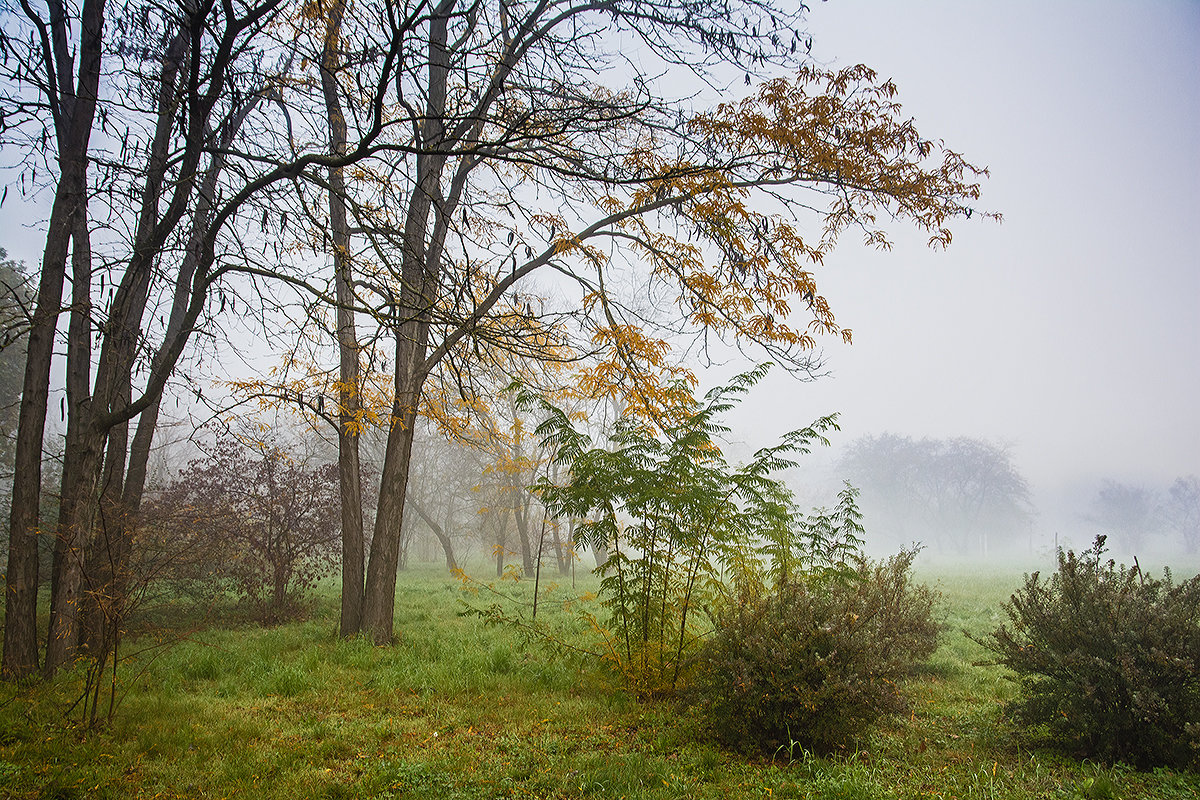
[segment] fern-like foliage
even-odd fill
[[[618,421],[605,446],[595,446],[561,409],[522,389],[517,403],[538,411],[543,421],[535,431],[553,450],[565,482],[542,481],[536,488],[550,515],[580,520],[574,535],[579,544],[606,549],[610,556],[603,568],[602,594],[609,616],[606,626],[595,626],[606,638],[605,652],[631,688],[644,696],[672,693],[681,678],[681,668],[701,636],[692,623],[698,609],[725,595],[759,590],[766,574],[781,582],[807,562],[810,566],[859,541],[858,517],[843,510],[831,518],[805,518],[797,509],[790,491],[774,477],[818,443],[828,444],[825,433],[837,429],[836,416],[823,417],[807,427],[784,435],[778,444],[758,451],[747,465],[730,465],[716,440],[729,430],[719,421],[768,371],[763,365],[714,390],[678,421],[653,430],[641,420],[626,418]]]

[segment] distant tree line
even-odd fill
[[[1170,486],[1161,491],[1144,486],[1110,479],[1102,481],[1084,517],[1097,528],[1097,533],[1105,535],[1122,553],[1135,554],[1156,543],[1161,543],[1161,537],[1173,537],[1188,555],[1200,552],[1200,478],[1193,474],[1176,478]]]
[[[985,556],[997,551],[1010,550],[1026,542],[1033,513],[1029,484],[1013,463],[1008,447],[970,437],[916,439],[891,433],[862,437],[851,444],[840,461],[841,472],[862,491],[862,505],[871,530],[892,543],[920,542],[939,553],[960,556]]]

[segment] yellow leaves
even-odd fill
[[[552,249],[555,255],[564,255],[568,254],[574,250],[582,247],[582,243],[577,237],[562,237],[554,241]]]
[[[625,204],[617,197],[610,195],[605,195],[599,199],[598,204],[601,209],[607,212],[612,213],[620,211],[625,208]]]
[[[886,247],[886,239],[876,230],[873,209],[885,210],[887,218],[904,219],[935,234],[930,243],[936,247],[949,243],[944,223],[950,217],[973,213],[963,202],[979,199],[978,179],[988,173],[940,144],[921,137],[911,121],[899,118],[901,107],[892,100],[898,89],[889,81],[880,83],[874,71],[861,65],[835,72],[805,66],[793,80],[777,79],[764,83],[756,94],[736,104],[722,104],[714,113],[697,117],[692,124],[731,152],[753,154],[756,161],[771,160],[774,173],[787,172],[796,181],[833,194],[833,202],[825,209],[824,251],[848,225],[862,225],[872,244]],[[926,159],[941,149],[941,166],[926,166]]]
[[[584,244],[580,238],[572,235],[567,235],[555,239],[552,246],[552,252],[557,256],[564,256],[576,253],[583,257],[586,261],[595,265],[603,265],[608,261],[607,256],[600,250],[593,246]]]
[[[630,325],[619,325],[598,329],[592,337],[593,342],[606,348],[613,347],[626,357],[654,367],[662,367],[665,362],[665,357],[671,348],[666,341],[647,336],[641,328]]]
[[[648,335],[642,328],[631,325],[612,325],[598,328],[593,335],[593,341],[598,347],[598,360],[578,371],[577,386],[581,395],[593,398],[613,398],[621,400],[627,415],[649,421],[669,419],[693,406],[692,390],[698,382],[690,370],[669,362],[670,343]]]

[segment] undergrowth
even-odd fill
[[[911,703],[909,714],[867,735],[857,751],[823,758],[798,746],[751,759],[730,753],[705,738],[702,718],[673,704],[642,703],[573,663],[524,646],[517,632],[461,615],[462,585],[432,569],[402,574],[397,600],[398,645],[386,648],[336,639],[337,599],[327,586],[311,619],[266,630],[250,626],[200,631],[173,647],[148,653],[111,724],[90,732],[63,718],[64,704],[77,689],[78,676],[68,671],[51,683],[0,686],[0,797],[7,798],[445,798],[455,800],[527,797],[571,799],[621,797],[654,800],[737,798],[1089,798],[1111,796],[1131,800],[1199,798],[1195,773],[1106,766],[1024,746],[998,708],[1015,690],[999,667],[972,667],[986,652],[959,632],[963,626],[981,634],[994,625],[1000,604],[1020,581],[1019,575],[920,574],[944,593],[951,628],[929,664],[903,684]],[[560,603],[546,602],[537,614],[558,625],[573,617]],[[505,587],[515,602],[530,602],[533,586],[524,581]],[[576,595],[597,587],[581,583]]]

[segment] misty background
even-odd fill
[[[833,68],[863,62],[897,83],[899,100],[921,130],[990,169],[981,206],[1004,214],[1003,224],[973,221],[958,225],[948,251],[931,252],[920,236],[896,227],[894,251],[882,253],[859,246],[850,234],[816,275],[841,324],[854,330],[854,344],[825,340],[826,376],[802,384],[775,370],[732,416],[734,456],[773,442],[779,434],[836,411],[843,430],[789,478],[804,506],[830,503],[847,474],[847,455],[865,437],[892,436],[915,443],[975,439],[1002,451],[1028,483],[1027,514],[1006,534],[1012,555],[1043,555],[1057,543],[1084,547],[1104,526],[1095,518],[1100,489],[1110,484],[1136,489],[1160,503],[1176,478],[1200,474],[1200,271],[1194,243],[1200,222],[1200,8],[1195,2],[891,3],[875,0],[815,2],[808,18],[814,59]],[[45,212],[31,200],[22,207],[14,193],[0,212],[0,246],[32,269],[39,263],[43,235],[34,232]],[[879,493],[863,487],[869,537],[884,530],[887,547],[905,531],[928,543],[931,533],[890,518]],[[1170,562],[1185,558],[1164,520],[1153,517],[1161,532],[1137,543],[1137,550]],[[752,365],[744,356],[717,356],[715,363],[697,366],[703,390]],[[8,153],[3,166],[13,166],[20,154]],[[1117,553],[1132,549],[1116,538]]]
[[[780,371],[770,376],[737,412],[746,447],[765,445],[773,434],[837,410],[842,430],[796,482],[840,481],[836,463],[850,443],[864,436],[891,433],[914,438],[978,437],[1010,448],[1012,462],[1029,482],[1034,509],[1030,533],[1036,553],[1063,542],[1085,547],[1101,527],[1089,516],[1106,479],[1160,495],[1179,476],[1200,474],[1200,260],[1196,247],[1200,209],[1200,4],[1192,2],[907,3],[847,0],[812,3],[813,56],[826,65],[867,64],[898,85],[898,99],[919,128],[991,169],[980,204],[1005,216],[1002,224],[972,221],[958,226],[948,251],[932,253],[916,234],[898,230],[895,250],[882,254],[857,245],[849,233],[817,277],[840,322],[854,330],[853,345],[824,344],[829,375],[799,386]],[[1178,536],[1147,536],[1143,549],[1169,561],[1178,556]],[[863,497],[871,532],[871,497]]]

